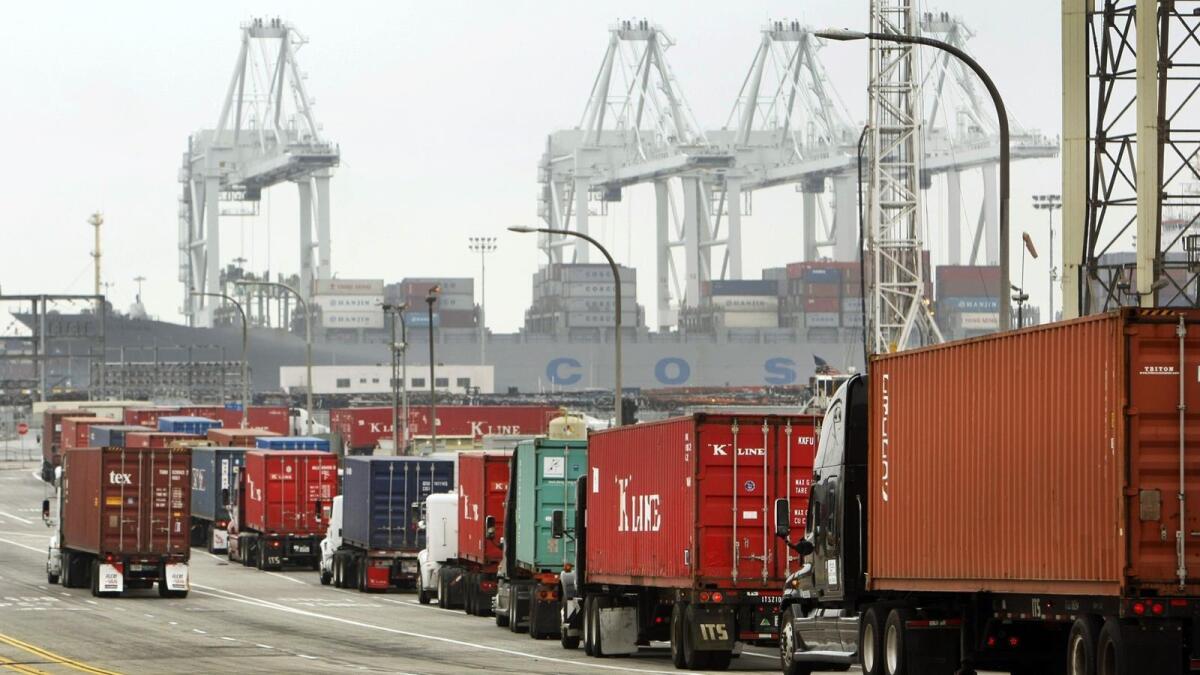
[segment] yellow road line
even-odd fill
[[[27,673],[33,675],[49,675],[46,672],[27,665],[18,663],[0,656],[0,667],[17,672]]]
[[[79,671],[96,675],[120,675],[117,673],[91,666],[56,654],[4,634],[0,634],[0,642],[25,651],[53,663],[71,668]],[[24,672],[42,672],[34,670]]]

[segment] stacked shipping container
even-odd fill
[[[533,301],[526,313],[526,331],[538,334],[553,334],[574,329],[612,328],[614,324],[615,302],[614,284],[611,270],[607,264],[554,264],[539,270],[533,277]],[[622,313],[622,326],[627,328],[644,326],[644,314],[637,303],[636,292],[636,269],[620,266]]]
[[[936,271],[936,311],[939,327],[948,339],[968,338],[996,332],[999,327],[999,313],[1000,271],[997,266],[939,266]]]
[[[395,304],[407,303],[408,309],[405,313],[405,321],[408,329],[427,328],[429,323],[426,300],[431,288],[436,285],[441,289],[434,307],[434,318],[435,327],[450,328],[473,328],[477,327],[474,297],[474,280],[470,278],[406,278],[399,284],[388,285],[385,289],[385,298],[387,302]]]

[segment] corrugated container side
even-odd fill
[[[249,429],[266,430],[278,435],[286,435],[290,430],[289,408],[285,406],[250,406],[247,416],[247,421]],[[242,413],[240,408],[233,409],[226,407],[219,416],[223,427],[227,429],[234,429],[241,428],[242,420]]]
[[[425,547],[425,532],[416,527],[421,515],[420,506],[430,494],[451,492],[454,488],[455,461],[451,458],[413,457],[348,457],[344,459],[343,484],[343,515],[342,536],[348,543],[365,548],[406,550],[416,552]]]
[[[1122,505],[1124,410],[1122,323],[1114,314],[880,357],[870,363],[869,543],[868,568],[873,589],[1114,594],[1120,586],[1125,542]]]
[[[998,266],[939,266],[935,273],[937,298],[948,297],[969,297],[998,296],[1000,288],[1000,271]]]
[[[88,447],[124,447],[126,433],[133,432],[146,432],[152,430],[143,426],[119,425],[93,425],[88,430]]]
[[[191,492],[192,516],[213,521],[229,520],[229,514],[225,505],[224,490],[232,492],[236,469],[243,465],[246,448],[209,447],[193,447],[192,452],[192,488]]]
[[[546,433],[549,421],[560,414],[560,409],[552,406],[437,406],[439,436],[470,436],[478,440],[488,435],[521,435]],[[342,436],[351,448],[362,449],[374,447],[380,439],[392,437],[392,411],[391,407],[338,408],[330,412],[331,429]],[[428,406],[409,406],[409,433],[413,436],[430,436],[430,410]]]
[[[811,283],[806,285],[803,293],[808,301],[831,299],[835,302],[841,297],[842,291],[842,286],[836,283]]]
[[[78,417],[97,416],[93,412],[76,409],[50,409],[43,412],[43,422],[42,443],[43,459],[53,464],[57,464],[61,448],[62,420],[68,417]]]
[[[172,433],[185,433],[204,436],[209,429],[220,427],[221,423],[219,419],[194,416],[163,416],[158,418],[158,431]]]
[[[322,451],[269,451],[247,450],[243,467],[244,485],[241,508],[246,529],[268,534],[319,535],[324,533],[333,497],[338,496],[337,458]]]
[[[132,555],[170,555],[186,559],[189,553],[190,503],[190,454],[187,448],[161,449],[80,448],[71,450],[65,456],[64,469],[62,521],[63,542],[65,547],[97,554]]]
[[[163,448],[188,442],[204,440],[203,436],[196,434],[160,432],[128,432],[125,438],[126,447],[133,448]]]
[[[557,540],[552,537],[551,516],[554,510],[563,510],[565,523],[574,522],[575,506],[575,481],[584,474],[586,467],[587,446],[585,442],[536,439],[518,444],[514,457],[517,464],[516,507],[515,512],[516,564],[520,567],[533,570],[560,571],[564,563],[574,563],[574,542],[570,540]],[[510,500],[514,494],[510,485]]]
[[[187,405],[185,406],[180,406],[179,411],[175,416],[192,417],[196,417],[219,420],[226,410],[225,405]]]
[[[836,313],[840,312],[840,302],[838,297],[809,297],[805,299],[804,308],[804,312],[819,313]]]
[[[805,325],[810,328],[837,328],[840,324],[840,315],[836,312],[810,312],[805,314]]]
[[[264,429],[244,428],[214,428],[208,430],[206,436],[207,440],[221,446],[230,447],[254,447],[258,438],[277,437],[276,433]]]
[[[507,494],[509,482],[509,462],[512,452],[489,452],[485,453],[463,453],[459,455],[459,477],[458,486],[459,500],[458,549],[460,557],[483,565],[497,565],[503,555],[498,541],[504,531],[504,501]],[[489,540],[486,535],[486,520],[489,515],[495,518],[495,535]]]
[[[60,441],[61,450],[65,450],[88,447],[90,436],[90,427],[98,425],[106,425],[111,426],[120,424],[121,420],[104,417],[67,417],[61,419],[62,429]]]
[[[136,425],[157,428],[157,421],[159,417],[169,415],[180,415],[179,408],[173,407],[148,407],[144,408],[129,408],[124,410],[123,415],[123,423],[129,425]]]
[[[260,436],[255,439],[255,447],[259,449],[278,450],[315,450],[329,452],[331,448],[330,440],[313,437],[294,437]]]

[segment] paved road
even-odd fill
[[[596,673],[649,672],[674,673],[667,648],[644,649],[634,657],[597,660],[561,648],[557,641],[539,641],[495,627],[493,621],[417,604],[413,594],[370,595],[320,586],[315,572],[265,573],[195,550],[191,568],[193,589],[187,600],[163,600],[153,591],[134,591],[119,599],[94,600],[87,590],[47,586],[44,570],[45,550],[49,532],[40,519],[40,501],[48,494],[29,463],[18,469],[11,463],[0,467],[0,672],[252,673],[353,671],[403,673]],[[774,651],[754,647],[733,663],[733,672],[778,672]]]

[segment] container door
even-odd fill
[[[701,469],[698,480],[699,495],[700,563],[697,573],[710,579],[730,579],[733,583],[750,582],[764,583],[775,577],[771,553],[776,549],[771,519],[778,477],[772,466],[776,453],[776,429],[762,417],[703,423],[700,428]]]
[[[485,537],[481,552],[486,560],[498,560],[502,553],[498,542],[504,531],[504,502],[508,491],[509,481],[509,468],[507,458],[494,458],[490,457],[484,460],[484,483],[483,487],[484,501],[484,512],[481,516],[479,526],[486,522],[486,516],[494,516],[496,520],[496,535],[486,540],[486,533],[483,529],[479,529],[480,536]]]
[[[535,487],[534,532],[536,549],[536,563],[539,568],[557,571],[566,563],[574,563],[574,540],[568,537],[557,539],[552,536],[552,513],[557,510],[564,511],[564,523],[569,524],[574,522],[575,504],[575,482],[586,470],[586,448],[565,444],[559,447],[541,447],[539,452],[535,454],[535,470],[538,476]]]
[[[189,545],[190,514],[184,507],[189,477],[190,461],[186,453],[145,451],[139,454],[144,468],[141,501],[144,510],[142,516],[145,525],[142,530],[146,537],[139,547],[140,552],[163,554],[183,553]]]
[[[378,461],[367,464],[371,473],[370,504],[368,508],[370,515],[370,545],[388,548],[406,548],[412,546],[415,534],[410,524],[416,522],[413,516],[409,496],[416,481],[414,473],[415,462]]]
[[[812,482],[814,460],[817,445],[815,417],[797,417],[784,419],[776,429],[775,436],[776,459],[772,500],[783,498],[788,499],[790,510],[791,540],[795,541],[803,536],[807,519],[809,498]],[[772,553],[774,562],[772,570],[776,578],[783,579],[804,564],[800,557],[780,539],[776,537]],[[769,514],[773,533],[774,515],[772,510]]]
[[[122,450],[114,452],[102,451],[101,498],[101,536],[100,547],[102,551],[137,551],[142,541],[142,489],[143,469],[141,462],[143,453]]]
[[[1200,314],[1188,312],[1189,320],[1180,326],[1177,311],[1149,310],[1127,328],[1129,393],[1127,431],[1130,446],[1126,513],[1130,524],[1130,583],[1146,586],[1158,586],[1165,591],[1179,588],[1183,579],[1191,579],[1189,593],[1200,591],[1200,401]]]

